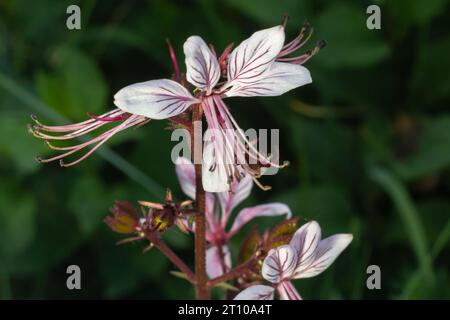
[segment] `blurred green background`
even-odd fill
[[[290,17],[287,30],[288,39],[294,37],[306,18],[315,27],[315,33],[306,47],[310,50],[318,40],[326,39],[328,46],[306,64],[312,73],[313,83],[281,97],[261,99],[235,98],[227,102],[243,128],[280,128],[281,158],[290,160],[291,166],[263,182],[274,186],[271,192],[263,192],[256,188],[244,205],[283,200],[304,220],[318,219],[325,236],[338,232],[354,233],[353,243],[329,270],[315,278],[295,281],[297,287],[304,299],[385,299],[450,298],[450,76],[450,37],[448,21],[450,12],[447,0],[329,1],[284,0],[280,1],[239,0],[199,1],[40,1],[7,0],[0,4],[0,298],[158,298],[194,298],[194,292],[187,282],[169,275],[174,268],[156,249],[141,255],[142,244],[114,245],[118,239],[102,222],[114,200],[162,200],[164,186],[172,187],[178,199],[183,198],[170,159],[170,132],[162,129],[168,124],[161,120],[114,137],[103,150],[74,168],[62,169],[57,164],[41,165],[34,161],[35,156],[53,154],[44,144],[26,132],[30,114],[36,114],[44,123],[61,124],[84,120],[87,112],[99,114],[112,108],[112,95],[123,86],[140,81],[168,77],[172,71],[165,39],[170,37],[183,68],[182,44],[189,35],[199,34],[219,52],[230,42],[238,43],[257,30],[278,24],[286,12]],[[192,264],[192,238],[174,230],[165,234],[165,240]],[[66,29],[66,7],[74,2],[82,8],[82,30],[72,31]],[[80,265],[82,272],[82,290],[66,290],[66,267],[71,264]],[[382,290],[366,289],[366,267],[372,264],[380,265],[382,273]],[[380,4],[382,12],[382,30],[368,30],[366,8],[373,3]],[[273,225],[273,220],[261,218],[257,222],[261,229]],[[241,232],[231,249],[234,255],[245,232]]]

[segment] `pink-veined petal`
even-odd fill
[[[322,240],[317,247],[314,259],[310,263],[310,264],[302,268],[296,270],[294,278],[308,278],[313,277],[321,273],[329,267],[349,244],[352,241],[353,237],[351,234],[337,234]]]
[[[290,281],[283,281],[277,286],[277,290],[281,300],[302,300],[301,296],[300,295],[296,289]]]
[[[276,96],[281,95],[288,91],[312,82],[310,72],[303,66],[294,64],[278,62],[274,62],[268,70],[258,79],[254,81],[232,87],[231,89],[224,94],[226,97],[239,96]]]
[[[277,216],[281,215],[286,214],[286,218],[291,218],[291,212],[290,208],[286,205],[281,203],[268,203],[270,204],[265,204],[243,209],[239,213],[236,217],[232,226],[229,232],[230,237],[238,232],[241,228],[241,227],[254,218],[264,216]]]
[[[195,193],[196,189],[195,180],[195,168],[191,161],[184,157],[179,157],[176,161],[176,172],[178,179],[180,185],[183,192],[191,199],[195,199]]]
[[[228,177],[225,166],[221,161],[217,155],[217,151],[214,149],[213,142],[205,145],[203,157],[202,174],[202,181],[203,187],[205,191],[214,193],[219,192],[226,192],[229,188],[228,181]]]
[[[144,116],[153,119],[163,119],[175,116],[183,112],[191,105],[200,101],[193,97],[189,91],[181,85],[174,81],[166,79],[159,79],[133,84],[123,88],[116,93],[114,97],[114,104],[122,110],[130,113]]]
[[[195,166],[190,160],[184,157],[179,157],[176,161],[176,172],[182,191],[191,199],[195,200],[196,196]],[[211,227],[215,200],[214,195],[210,193],[206,193],[205,197],[206,201],[206,216]]]
[[[216,85],[220,78],[220,67],[216,58],[203,40],[203,39],[198,36],[190,36],[183,45],[185,56],[185,61],[187,70],[186,77],[189,82],[193,85],[209,94],[212,88]]]
[[[264,279],[272,283],[277,284],[284,280],[289,280],[292,275],[294,271],[296,266],[297,256],[295,250],[289,245],[284,245],[270,250],[263,263],[261,273]]]
[[[243,178],[239,182],[235,179],[231,184],[229,192],[218,193],[218,195],[222,210],[222,222],[223,226],[225,226],[229,216],[233,209],[249,196],[252,189],[253,183],[252,177],[246,173]]]
[[[275,289],[270,286],[262,285],[256,285],[249,287],[239,293],[234,299],[235,300],[273,300],[274,296],[274,290]]]
[[[228,83],[224,86],[226,87],[238,85],[243,83],[252,82],[259,77],[269,68],[280,51],[282,49],[285,38],[284,27],[280,25],[274,27],[256,32],[249,38],[245,40],[231,52],[228,64]]]
[[[206,254],[206,271],[210,279],[220,276],[224,274],[220,250],[216,245],[207,249]],[[222,253],[225,266],[228,271],[231,267],[231,255],[228,246],[224,245],[222,248]]]
[[[305,224],[295,232],[290,242],[291,247],[295,249],[297,254],[297,271],[301,270],[307,266],[315,257],[316,250],[321,239],[321,230],[319,225],[316,221],[312,221]]]
[[[229,191],[230,186],[229,181],[230,174],[229,167],[233,164],[232,153],[227,150],[223,133],[219,128],[211,126],[211,122],[216,121],[205,109],[205,115],[208,121],[208,129],[205,133],[204,138],[205,142],[203,152],[202,179],[203,186],[205,191],[215,193]]]

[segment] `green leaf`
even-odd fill
[[[418,149],[409,157],[406,160],[393,162],[393,166],[397,173],[404,179],[408,181],[415,180],[430,174],[436,174],[450,166],[450,115],[440,116],[429,120],[424,123],[424,128],[419,138]]]
[[[5,166],[7,165],[16,170],[21,174],[29,174],[34,172],[42,166],[35,160],[36,156],[48,151],[44,144],[31,135],[27,133],[26,125],[31,121],[28,116],[18,114],[18,115],[3,113],[0,113],[0,155],[5,156],[9,161]]]
[[[416,23],[419,24],[423,24],[429,22],[433,18],[444,11],[445,6],[448,4],[448,0],[434,0],[420,1],[398,0],[393,1],[387,1],[388,12],[393,16],[397,23],[405,24],[407,25]]]
[[[389,55],[389,47],[380,39],[381,33],[375,30],[369,30],[366,26],[366,19],[365,8],[361,5],[359,8],[343,2],[338,3],[334,2],[325,8],[319,16],[315,26],[315,35],[327,40],[327,45],[313,60],[330,68],[360,68],[369,66],[382,61]]]
[[[247,1],[233,0],[226,0],[229,4],[241,12],[255,19],[268,27],[273,25],[280,24],[284,15],[288,15],[292,21],[289,21],[288,25],[300,25],[304,20],[308,18],[308,13],[311,13],[311,6],[307,1],[285,0],[280,2],[274,1],[246,0]]]
[[[24,193],[14,185],[5,181],[1,181],[0,186],[0,244],[0,259],[6,264],[10,263],[20,254],[26,250],[31,243],[35,234],[36,227],[35,222],[36,206],[33,198],[28,194]]]
[[[67,48],[63,48],[56,52],[59,62],[56,72],[50,73],[42,71],[38,72],[35,77],[35,81],[38,92],[40,96],[44,101],[62,114],[72,119],[85,119],[87,111],[96,114],[106,109],[107,86],[100,70],[93,59],[87,55],[77,50]]]
[[[93,232],[98,225],[103,222],[103,218],[109,213],[108,210],[111,205],[113,200],[110,194],[108,195],[102,184],[96,177],[86,176],[82,176],[77,178],[74,182],[68,205],[69,209],[73,212],[78,222],[82,232],[87,235]]]
[[[448,58],[448,52],[450,52],[450,37],[447,36],[433,41],[425,41],[419,49],[417,55],[417,61],[413,67],[409,92],[411,104],[417,105],[420,108],[424,108],[429,109],[430,103],[435,103],[450,96],[450,77],[447,76],[450,72],[450,62]],[[442,110],[446,110],[445,105]]]
[[[239,289],[234,286],[230,284],[225,282],[222,282],[217,284],[213,287],[223,288],[222,289],[226,290],[235,291],[239,291]]]
[[[403,222],[405,230],[408,234],[418,262],[427,279],[431,283],[433,280],[433,261],[430,259],[429,250],[423,226],[420,220],[419,214],[406,189],[400,181],[388,171],[379,167],[371,167],[369,170],[369,175],[372,180],[381,186],[381,187],[390,197],[399,215]]]

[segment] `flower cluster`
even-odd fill
[[[275,289],[282,300],[299,300],[301,297],[291,282],[291,280],[303,278],[308,278],[313,277],[321,273],[329,267],[346,247],[349,245],[353,238],[351,234],[338,234],[321,240],[321,229],[317,222],[313,221],[304,225],[295,232],[289,244],[283,245],[269,251],[263,263],[261,273],[263,278],[268,281],[271,285],[257,285],[251,286],[239,293],[235,298],[237,300],[264,300],[273,299]]]
[[[114,135],[128,128],[141,126],[152,120],[168,119],[172,122],[186,126],[186,119],[183,115],[196,105],[204,115],[211,133],[204,147],[202,159],[203,176],[202,180],[204,189],[209,192],[221,192],[230,191],[234,182],[242,179],[245,174],[249,175],[261,188],[266,189],[258,180],[267,167],[282,168],[287,162],[280,165],[269,155],[264,154],[255,148],[255,142],[248,139],[223,101],[224,98],[237,97],[277,96],[312,81],[309,71],[301,65],[324,46],[324,42],[319,42],[314,50],[295,56],[295,52],[305,44],[311,33],[309,27],[306,23],[296,38],[285,44],[285,22],[283,24],[256,32],[232,50],[232,45],[228,46],[218,58],[213,46],[208,46],[200,36],[192,36],[187,39],[183,47],[185,56],[186,74],[181,76],[176,58],[169,42],[169,47],[175,71],[175,75],[170,79],[161,79],[132,84],[121,89],[114,96],[114,103],[118,108],[99,116],[89,115],[91,119],[75,124],[60,126],[51,126],[43,125],[34,117],[35,124],[29,126],[29,131],[39,138],[45,139],[49,147],[63,153],[48,159],[37,158],[41,162],[49,162],[59,160],[62,166],[68,167],[78,163],[90,155]],[[95,131],[113,122],[113,127],[91,140],[70,146],[57,146],[49,141],[66,140],[76,138]],[[73,162],[64,163],[63,159],[92,146],[94,147]],[[192,92],[190,85],[194,88]]]

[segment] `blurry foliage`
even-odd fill
[[[170,156],[170,132],[164,130],[165,122],[155,122],[112,139],[110,145],[125,161],[109,151],[92,157],[76,167],[64,170],[53,164],[42,166],[33,161],[35,156],[51,154],[44,145],[25,132],[29,114],[35,113],[44,121],[52,122],[62,116],[73,121],[84,119],[86,112],[99,113],[111,109],[113,92],[130,83],[166,77],[172,72],[165,39],[170,38],[182,64],[182,43],[190,34],[199,34],[221,51],[229,42],[238,43],[256,30],[278,23],[284,14],[290,15],[286,36],[293,38],[306,18],[314,26],[315,32],[307,47],[311,49],[317,40],[326,39],[328,46],[306,64],[315,80],[312,84],[281,97],[270,99],[234,99],[228,103],[243,127],[280,128],[281,157],[290,160],[292,165],[273,177],[264,177],[265,182],[274,186],[273,191],[265,193],[256,189],[245,204],[272,201],[285,201],[302,222],[318,219],[325,235],[338,232],[352,232],[355,240],[333,267],[319,277],[295,282],[304,298],[450,298],[450,197],[450,61],[449,6],[447,0],[408,0],[376,1],[382,8],[382,30],[370,31],[365,25],[367,1],[308,1],[304,0],[256,1],[223,0],[219,1],[75,1],[82,7],[82,31],[70,31],[65,28],[65,8],[74,1],[40,1],[6,0],[0,4],[0,298],[193,298],[193,290],[186,282],[168,274],[174,268],[156,249],[141,255],[141,245],[114,246],[117,239],[102,222],[114,200],[152,200],[159,187],[171,187],[179,199],[185,198],[178,187]],[[167,241],[192,265],[192,238],[173,230],[164,235]],[[70,264],[79,264],[83,271],[83,291],[70,293],[65,287],[65,269]],[[382,291],[366,290],[366,266],[378,264],[382,271]],[[238,248],[250,226],[233,239],[232,254],[237,260]],[[257,220],[260,229],[274,225],[270,219]],[[143,172],[133,171],[131,163]]]

